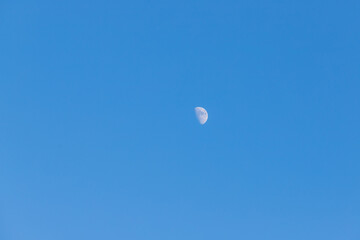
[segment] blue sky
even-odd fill
[[[0,7],[0,240],[117,239],[137,240],[148,239],[197,239],[300,240],[304,239],[351,240],[360,239],[360,80],[360,1],[263,1],[139,1],[30,1],[2,0]],[[197,106],[205,107],[209,114],[209,121],[202,127],[196,120],[193,109]]]

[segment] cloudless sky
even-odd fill
[[[360,240],[360,1],[310,0],[196,1],[43,1],[1,0],[0,5],[0,239],[8,240],[113,239],[136,240],[197,240],[201,239],[292,240],[314,239],[339,240]],[[206,108],[209,114],[208,122],[202,126],[196,121],[194,109],[197,105]]]

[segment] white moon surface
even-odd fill
[[[195,113],[198,120],[201,125],[205,124],[208,119],[208,114],[206,110],[204,108],[200,107],[196,107],[195,109]]]

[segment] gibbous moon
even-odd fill
[[[200,107],[196,107],[195,109],[195,113],[198,120],[201,125],[205,124],[208,119],[208,114],[206,110],[204,108]]]

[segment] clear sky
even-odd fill
[[[360,240],[360,1],[308,0],[196,1],[41,1],[1,0],[0,5],[0,240],[72,240],[85,239],[164,240],[235,239],[258,240],[301,240],[305,239]],[[194,109],[197,105],[207,109],[210,118],[205,125],[200,125],[195,118]]]

